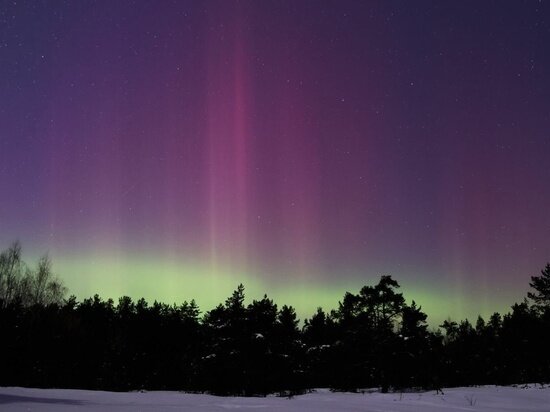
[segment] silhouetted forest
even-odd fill
[[[61,281],[53,277],[49,258],[40,259],[37,269],[27,268],[21,257],[21,246],[16,243],[0,254],[0,352],[3,356],[0,372],[0,386],[60,387],[110,390],[163,389],[207,392],[228,395],[296,394],[318,386],[351,391],[378,386],[383,391],[411,388],[438,389],[442,387],[486,384],[547,383],[550,379],[550,263],[539,275],[531,278],[531,291],[522,303],[514,304],[509,314],[494,313],[487,321],[479,317],[475,323],[446,321],[435,331],[429,331],[426,322],[427,316],[415,302],[408,306],[397,282],[389,276],[383,276],[376,285],[363,287],[357,294],[346,293],[336,310],[327,313],[320,309],[300,327],[294,309],[287,305],[280,307],[266,296],[245,306],[245,289],[241,284],[224,303],[202,315],[194,301],[173,305],[121,297],[117,302],[97,296],[78,302],[74,296],[65,299],[66,290]]]

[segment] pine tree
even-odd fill
[[[535,292],[528,292],[528,298],[534,302],[534,305],[537,309],[542,311],[550,309],[550,263],[548,263],[545,268],[546,269],[541,270],[541,276],[532,276],[529,284],[531,288],[535,289]]]

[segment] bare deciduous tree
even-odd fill
[[[32,270],[26,266],[22,259],[21,247],[19,242],[14,242],[9,248],[0,254],[0,305],[6,306],[13,302],[18,302],[24,306],[57,304],[61,303],[67,290],[62,281],[55,277],[52,271],[52,266],[50,258],[46,255],[40,258],[36,269]]]
[[[16,241],[6,250],[0,254],[0,297],[1,305],[6,306],[15,298],[23,269],[23,263],[21,259],[21,253],[22,251],[20,243]]]

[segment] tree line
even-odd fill
[[[225,301],[203,315],[194,301],[170,305],[156,301],[150,304],[143,299],[135,301],[126,295],[116,302],[96,296],[78,302],[74,296],[67,297],[63,283],[52,275],[50,259],[43,257],[35,269],[27,267],[21,258],[21,246],[16,243],[0,254],[0,352],[4,354],[0,371],[0,386],[60,387],[124,391],[131,390],[179,390],[229,395],[297,394],[319,386],[348,391],[377,387],[384,391],[410,388],[439,389],[443,387],[490,384],[550,383],[550,263],[530,282],[531,290],[523,302],[514,304],[508,314],[494,313],[487,321],[479,316],[474,325],[468,319],[457,323],[448,319],[437,330],[429,330],[426,322],[427,316],[415,302],[407,304],[397,281],[390,276],[382,276],[377,284],[361,288],[357,294],[347,292],[335,310],[326,313],[320,308],[300,326],[295,310],[290,306],[279,306],[266,296],[247,305],[242,284]]]

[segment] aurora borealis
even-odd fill
[[[318,307],[333,308],[346,290],[356,290],[388,273],[401,282],[406,299],[414,299],[436,320],[503,311],[526,294],[529,278],[550,260],[550,6],[546,2],[328,1],[135,1],[23,2],[1,1],[0,12],[0,247],[18,238],[33,257],[49,250],[56,272],[77,297],[127,295],[171,302],[194,298],[205,311],[228,296],[237,284],[244,283],[251,299],[267,293],[279,303],[293,304],[303,319]]]

